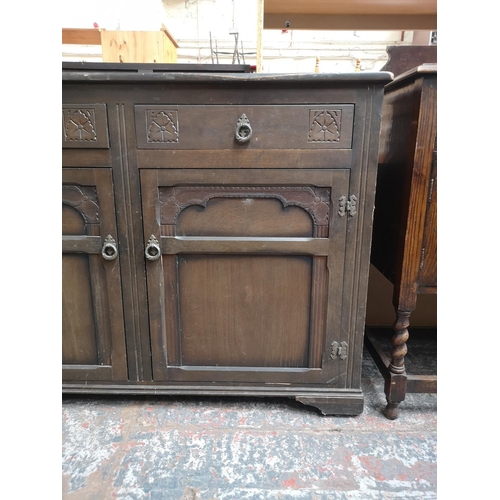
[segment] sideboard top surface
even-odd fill
[[[187,72],[155,72],[146,69],[127,72],[105,71],[99,71],[91,68],[87,71],[62,70],[62,82],[142,82],[165,83],[169,82],[176,83],[229,83],[236,84],[240,83],[265,84],[283,83],[312,84],[330,84],[341,83],[364,84],[372,82],[384,85],[393,80],[393,74],[389,72],[379,72],[329,73],[301,73],[279,74],[244,73],[223,73],[207,72],[203,73]]]

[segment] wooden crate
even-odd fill
[[[158,63],[177,63],[177,51],[178,45],[175,39],[165,28],[159,31],[115,31],[101,30],[101,36],[102,54],[103,62],[119,62]]]
[[[102,62],[145,63],[176,63],[178,43],[163,24],[160,31],[124,31],[81,29],[63,29],[63,44],[85,44],[102,45]]]

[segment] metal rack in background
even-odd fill
[[[237,30],[232,30],[228,33],[234,36],[235,40],[234,48],[233,52],[223,51],[219,51],[216,38],[214,41],[215,43],[215,50],[213,44],[212,35],[210,31],[210,47],[212,64],[219,64],[219,55],[232,55],[232,64],[246,64],[245,59],[245,55],[256,55],[256,52],[244,52],[243,46],[243,42],[239,40],[239,34]],[[239,44],[241,47],[241,52],[240,49]]]

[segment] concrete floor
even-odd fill
[[[356,417],[324,417],[317,410],[289,399],[164,397],[102,397],[64,396],[62,408],[63,480],[63,498],[73,500],[119,499],[124,500],[256,500],[419,499],[437,499],[437,394],[407,394],[398,420],[390,421],[380,413],[385,405],[382,377],[365,349],[363,364],[364,413]]]

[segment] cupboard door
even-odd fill
[[[111,170],[104,168],[66,169],[62,173],[62,313],[62,347],[63,381],[100,380],[107,381],[127,379],[127,373],[124,328],[117,235]]]
[[[349,191],[349,170],[210,170],[162,170],[141,170],[141,184],[151,340],[153,378],[157,381],[208,383],[218,382],[310,384],[339,380],[346,369],[345,357],[337,355],[341,340],[340,323],[347,217],[339,215],[339,199]]]

